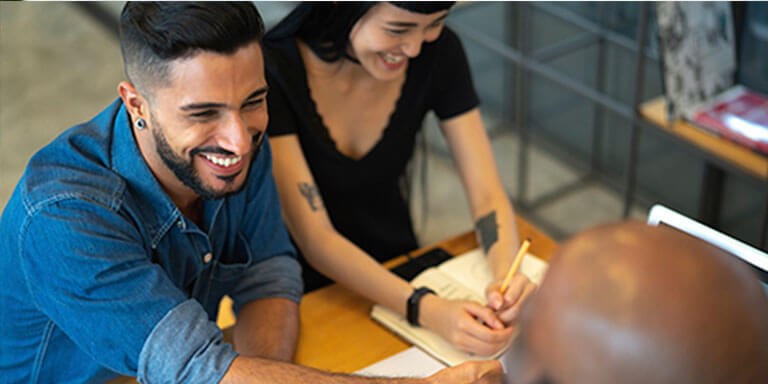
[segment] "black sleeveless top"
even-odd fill
[[[264,41],[266,76],[270,89],[267,97],[269,115],[268,136],[297,134],[304,155],[321,195],[330,219],[337,231],[381,262],[410,251],[418,247],[409,212],[408,203],[400,187],[400,180],[414,151],[416,135],[421,128],[425,114],[432,109],[440,119],[448,119],[475,108],[478,104],[465,54],[458,38],[451,30],[445,27],[439,38],[432,43],[424,44],[420,56],[410,60],[400,96],[379,141],[360,159],[350,158],[338,151],[311,98],[303,62],[294,38],[271,39],[268,33]],[[306,291],[311,290],[327,283],[304,261]]]

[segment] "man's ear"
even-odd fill
[[[149,120],[149,112],[147,100],[135,87],[131,82],[123,81],[118,84],[117,89],[124,104],[132,119],[133,120],[140,118],[145,120]]]

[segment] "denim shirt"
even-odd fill
[[[62,383],[69,382],[100,382],[120,374],[137,376],[140,382],[219,382],[237,353],[224,341],[215,321],[221,297],[231,295],[236,313],[248,301],[269,297],[283,297],[299,302],[302,291],[300,268],[283,222],[271,168],[271,154],[268,142],[252,163],[244,190],[221,200],[205,201],[200,227],[185,217],[159,185],[138,150],[123,103],[119,99],[91,121],[69,129],[33,156],[0,219],[0,382]]]

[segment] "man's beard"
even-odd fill
[[[247,183],[247,177],[239,187],[229,191],[229,187],[234,184],[236,177],[241,173],[225,176],[216,176],[219,180],[225,181],[226,185],[223,192],[215,191],[204,184],[193,164],[194,156],[198,153],[203,152],[230,155],[234,154],[219,147],[203,147],[196,148],[191,151],[189,160],[187,160],[173,151],[165,137],[159,124],[150,115],[152,133],[155,140],[156,151],[165,164],[185,186],[191,189],[200,197],[207,200],[212,200],[221,199],[241,191]],[[250,168],[250,164],[241,170],[247,172]],[[249,161],[253,162],[253,157]]]

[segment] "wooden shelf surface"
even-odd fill
[[[640,109],[641,116],[658,126],[662,129],[687,141],[705,152],[722,159],[730,164],[763,181],[768,181],[768,156],[755,152],[750,149],[706,131],[682,120],[671,122],[667,120],[666,102],[662,96],[641,104]]]

